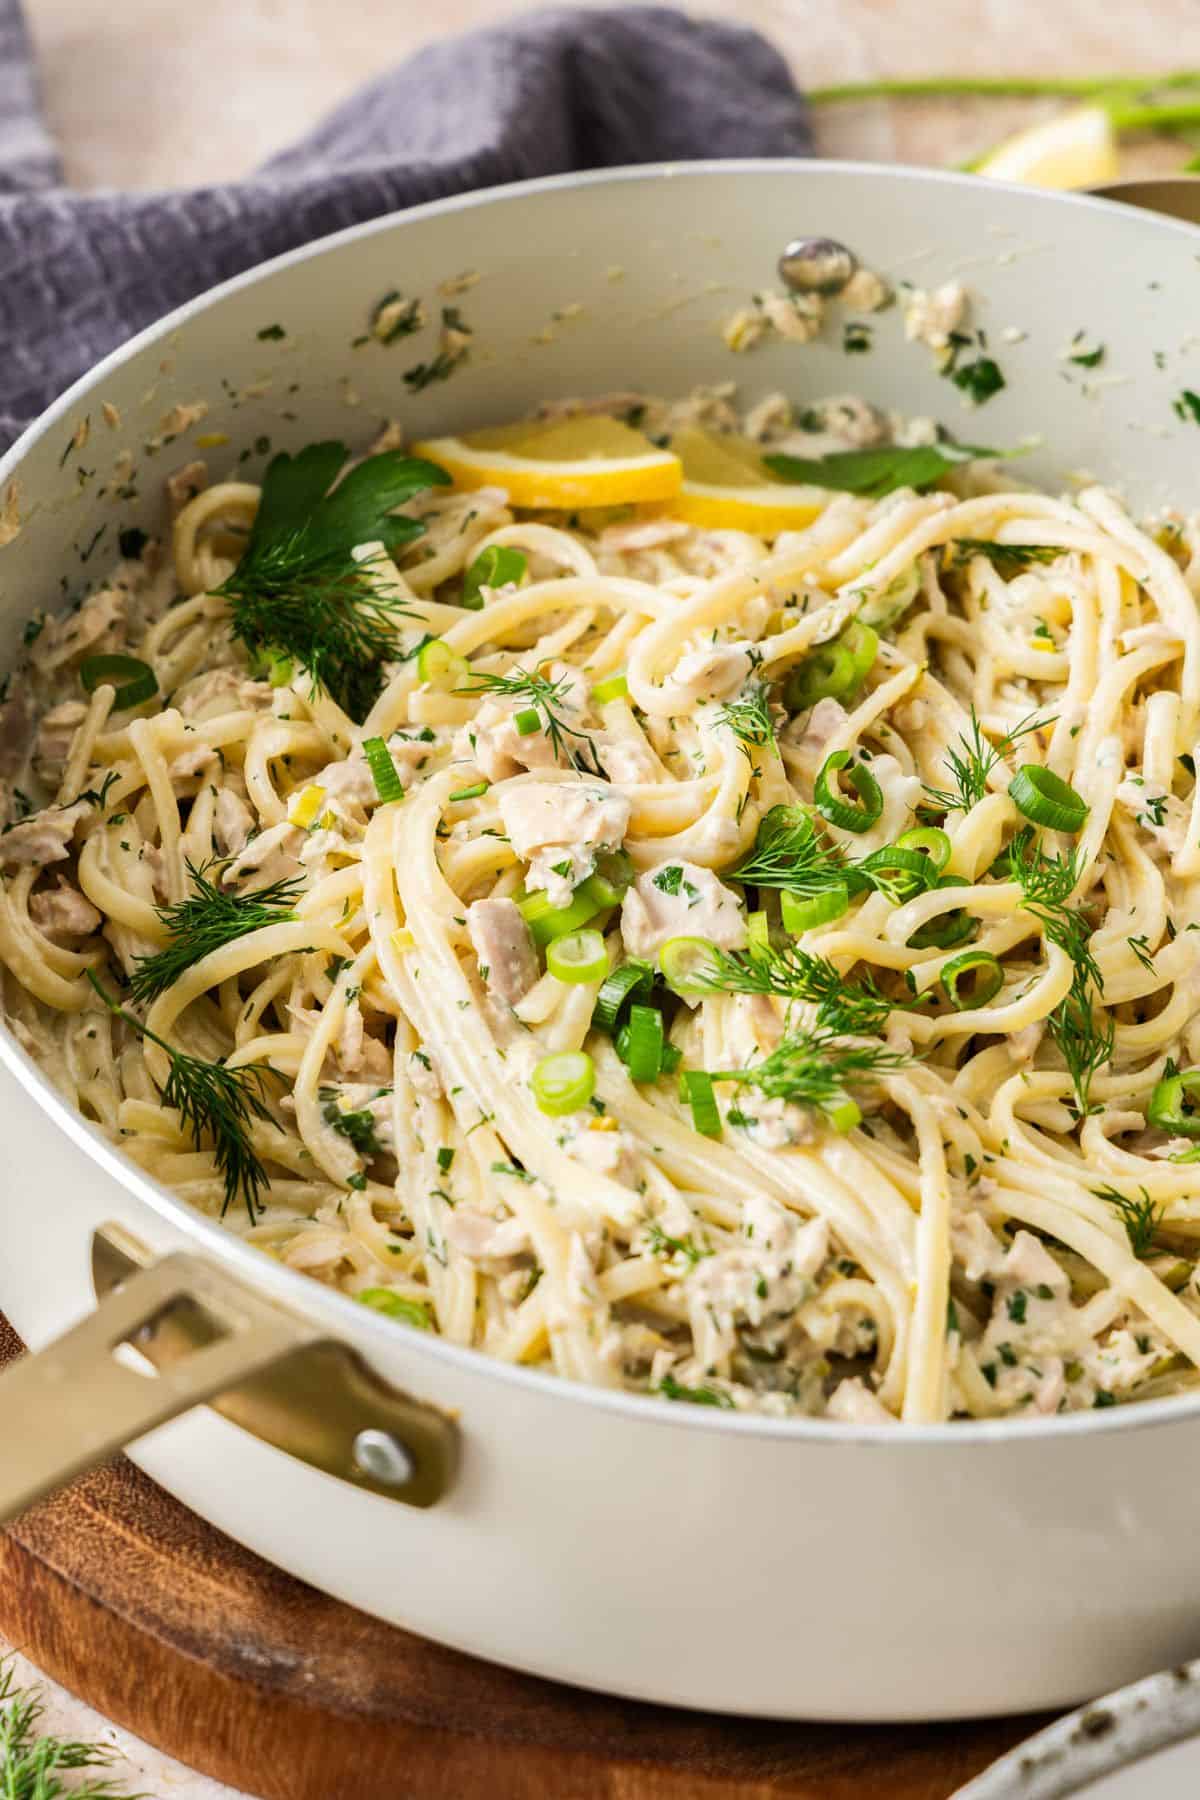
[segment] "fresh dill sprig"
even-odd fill
[[[189,968],[214,951],[251,932],[295,919],[292,907],[303,883],[300,877],[280,880],[245,895],[222,889],[208,879],[208,870],[219,865],[211,861],[198,868],[189,861],[187,866],[195,891],[181,902],[157,909],[160,918],[169,931],[169,941],[162,949],[136,961],[129,983],[132,999],[148,1003],[172,986]]]
[[[504,675],[472,670],[472,685],[454,690],[461,694],[492,693],[525,702],[538,713],[542,728],[558,760],[564,760],[579,771],[604,778],[593,737],[571,725],[563,715],[570,691],[570,678],[565,676],[555,681],[539,673],[527,671],[518,667]]]
[[[977,556],[985,557],[1003,576],[1015,574],[1031,565],[1053,563],[1066,553],[1061,547],[1049,545],[1003,544],[984,539],[958,538],[951,541],[947,548],[951,553],[950,568],[958,568],[964,566]]]
[[[775,747],[775,729],[768,702],[766,686],[760,682],[751,682],[736,699],[724,703],[718,715],[718,723],[726,727],[741,740],[743,751],[752,761],[751,748]]]
[[[164,1105],[177,1111],[198,1150],[210,1139],[214,1160],[225,1184],[222,1216],[239,1196],[244,1200],[251,1223],[255,1222],[262,1189],[270,1184],[268,1174],[253,1148],[250,1134],[255,1119],[271,1122],[271,1115],[264,1098],[267,1076],[277,1072],[261,1065],[230,1067],[191,1056],[170,1045],[130,1013],[105,990],[91,968],[86,977],[109,1010],[166,1053],[171,1069],[161,1092]]]
[[[1163,1209],[1155,1207],[1145,1187],[1139,1188],[1140,1199],[1134,1199],[1110,1187],[1092,1190],[1094,1195],[1113,1206],[1120,1216],[1134,1256],[1140,1259],[1146,1256],[1152,1248],[1154,1239],[1163,1218]]]
[[[1141,965],[1149,972],[1153,974],[1155,970],[1155,965],[1149,947],[1148,936],[1144,934],[1139,936],[1128,936],[1126,942]]]
[[[959,811],[968,812],[985,797],[991,775],[1022,737],[1042,729],[1054,722],[1052,717],[1040,718],[1032,713],[1016,724],[994,745],[987,739],[973,706],[970,710],[968,728],[957,740],[958,748],[952,746],[947,749],[944,762],[950,773],[953,785],[946,789],[925,788],[925,801],[930,807],[947,812]]]
[[[753,847],[729,873],[730,878],[747,884],[784,890],[809,898],[847,880],[847,864],[840,850],[825,839],[806,810],[779,804],[768,811],[760,821]]]
[[[728,952],[712,946],[706,963],[695,979],[714,992],[767,994],[817,1007],[815,1023],[819,1031],[850,1035],[878,1033],[896,1004],[881,992],[870,975],[851,983],[829,959],[790,943],[783,946],[755,946],[743,952]]]
[[[18,1688],[12,1663],[7,1663],[0,1672],[0,1792],[6,1800],[142,1800],[108,1778],[73,1780],[63,1778],[79,1771],[106,1768],[113,1760],[114,1752],[106,1746],[41,1734],[40,1726],[46,1708],[39,1694]]]
[[[713,1079],[753,1085],[767,1098],[777,1098],[818,1109],[834,1118],[852,1102],[850,1087],[871,1081],[881,1073],[905,1065],[909,1056],[886,1045],[839,1042],[834,1031],[791,1032],[762,1060],[737,1070],[713,1071]]]
[[[1008,870],[1022,889],[1022,906],[1040,920],[1048,940],[1062,950],[1074,966],[1070,991],[1046,1019],[1047,1028],[1067,1067],[1081,1117],[1091,1111],[1090,1088],[1095,1074],[1111,1059],[1115,1038],[1115,1021],[1096,1003],[1103,991],[1102,978],[1090,946],[1092,928],[1083,910],[1068,904],[1080,876],[1077,852],[1047,857],[1031,827],[1025,827],[1014,837],[1007,853]]]
[[[811,816],[804,808],[780,804],[770,809],[761,819],[753,846],[739,864],[727,872],[730,878],[749,885],[785,890],[801,898],[810,898],[840,887],[852,895],[875,890],[895,905],[901,903],[904,875],[881,865],[875,868],[846,857],[839,847],[827,840]]]
[[[415,615],[383,587],[379,569],[353,555],[363,545],[381,541],[388,554],[424,532],[421,521],[395,514],[394,509],[431,486],[447,484],[449,476],[434,464],[389,451],[366,459],[333,487],[347,460],[348,449],[337,441],[310,445],[295,456],[274,456],[264,477],[258,511],[238,566],[217,591],[228,601],[233,635],[252,655],[270,649],[291,658],[306,670],[315,689],[327,691],[355,720],[362,720],[382,686],[382,662],[395,655],[397,620]]]

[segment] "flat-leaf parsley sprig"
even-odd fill
[[[140,1035],[157,1045],[169,1058],[169,1075],[162,1089],[163,1104],[178,1111],[198,1150],[210,1139],[214,1160],[224,1182],[223,1215],[237,1198],[244,1200],[251,1223],[255,1223],[262,1189],[270,1184],[268,1174],[253,1148],[251,1133],[255,1118],[270,1123],[272,1116],[264,1100],[267,1077],[278,1073],[266,1065],[249,1065],[232,1068],[195,1057],[174,1048],[129,1012],[107,991],[90,968],[86,976],[106,1007]]]
[[[208,878],[208,870],[222,866],[211,861],[198,868],[189,861],[186,865],[195,891],[179,903],[158,908],[158,916],[167,928],[170,937],[163,949],[136,961],[129,983],[131,998],[148,1003],[172,986],[188,969],[214,951],[247,934],[274,924],[294,921],[293,904],[303,885],[301,876],[281,880],[245,894],[222,889]]]
[[[456,693],[468,695],[491,694],[508,697],[537,715],[537,727],[543,731],[559,761],[564,761],[579,771],[604,778],[594,740],[588,733],[572,726],[564,716],[564,709],[570,705],[570,677],[553,680],[543,674],[518,667],[504,675],[472,670],[472,684],[455,689]],[[516,714],[520,730],[521,711]]]
[[[446,472],[429,462],[388,451],[366,459],[333,487],[349,456],[346,445],[332,441],[312,444],[294,456],[282,453],[273,458],[264,476],[259,506],[243,556],[218,591],[229,603],[233,635],[252,655],[271,648],[290,657],[307,671],[316,689],[327,691],[357,721],[365,716],[382,685],[381,663],[396,654],[397,620],[415,615],[385,589],[370,561],[356,561],[353,551],[364,544],[380,541],[389,553],[424,533],[421,521],[395,514],[394,509],[419,493],[450,481]]]

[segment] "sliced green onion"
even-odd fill
[[[849,903],[849,890],[843,881],[832,885],[826,890],[811,896],[799,896],[784,889],[780,897],[782,922],[785,930],[794,936],[839,918],[847,911]]]
[[[565,935],[550,942],[547,948],[547,968],[556,979],[567,984],[590,983],[601,979],[607,971],[608,959],[604,939],[599,930],[583,929]]]
[[[1009,785],[1009,795],[1020,812],[1033,822],[1046,828],[1074,834],[1081,829],[1088,816],[1089,807],[1073,788],[1050,770],[1034,763],[1020,767]]]
[[[461,600],[462,607],[471,610],[482,610],[484,603],[481,592],[484,586],[494,589],[520,582],[527,568],[527,557],[519,550],[507,546],[491,545],[481,552],[468,568],[464,578]]]
[[[947,997],[957,1010],[973,1010],[987,1005],[1000,990],[1003,984],[1003,972],[997,957],[983,950],[967,950],[949,959],[942,967],[940,980]],[[968,992],[960,991],[959,982],[969,974],[975,977]]]
[[[860,867],[874,876],[883,878],[876,883],[882,891],[891,890],[899,904],[932,886],[936,879],[936,870],[931,858],[919,850],[905,848],[898,844],[884,846],[862,860]]]
[[[602,984],[596,999],[591,1022],[594,1028],[613,1035],[619,1025],[621,1013],[626,1001],[639,994],[649,994],[653,986],[653,971],[650,964],[636,960],[630,960],[611,971]]]
[[[1159,1081],[1154,1088],[1147,1111],[1147,1123],[1172,1135],[1200,1138],[1200,1110],[1190,1110],[1194,1106],[1200,1105],[1200,1067],[1179,1072]]]
[[[603,851],[597,856],[594,871],[587,881],[588,889],[602,905],[611,906],[619,904],[633,881],[634,869],[631,857],[623,850]]]
[[[712,1076],[703,1071],[687,1071],[680,1078],[681,1097],[690,1104],[693,1126],[696,1132],[707,1137],[716,1138],[722,1136],[722,1124],[715,1098]]]
[[[469,663],[441,639],[434,637],[423,644],[417,654],[418,675],[421,682],[439,691],[450,692],[464,684],[471,672]]]
[[[419,1329],[428,1330],[432,1328],[429,1312],[426,1305],[398,1294],[390,1289],[382,1287],[371,1287],[359,1291],[355,1297],[358,1302],[388,1316],[405,1322]]]
[[[937,873],[943,871],[950,859],[952,848],[950,839],[946,832],[938,828],[918,828],[904,833],[896,840],[896,848],[908,851],[915,851],[926,856]]]
[[[747,920],[748,943],[751,951],[769,949],[769,921],[765,911],[757,910],[749,914]]]
[[[831,824],[854,833],[866,832],[881,816],[883,809],[882,793],[878,783],[865,764],[855,764],[848,769],[847,779],[859,797],[861,805],[846,801],[835,787],[836,773],[851,763],[851,752],[838,750],[827,758],[818,775],[814,789],[814,798],[817,811]]]
[[[562,1116],[585,1106],[594,1093],[596,1078],[594,1065],[590,1056],[582,1051],[554,1053],[543,1058],[536,1064],[530,1076],[530,1086],[540,1111],[550,1116]]]
[[[821,1110],[828,1123],[840,1134],[846,1134],[853,1129],[861,1122],[862,1114],[858,1105],[849,1095],[843,1095],[839,1100],[828,1103]]]
[[[959,908],[937,916],[918,928],[907,940],[908,947],[923,949],[930,948],[950,948],[967,940],[977,928],[978,921],[964,909]],[[936,884],[938,889],[969,885],[965,878],[959,875],[942,875]]]
[[[153,697],[158,692],[157,681],[154,672],[144,661],[125,654],[112,653],[92,655],[83,659],[79,667],[80,681],[86,693],[93,693],[102,683],[121,682],[114,695],[114,710],[121,710],[138,705]]]
[[[462,802],[481,797],[488,792],[490,785],[488,781],[483,780],[452,793],[448,796],[449,802],[454,803]]]
[[[518,734],[522,736],[528,736],[534,734],[542,728],[542,718],[536,707],[522,708],[514,714],[513,721]]]
[[[600,707],[611,701],[628,696],[628,683],[626,675],[622,671],[611,675],[596,683],[591,689],[591,701]]]
[[[664,1033],[662,1016],[657,1008],[638,1003],[631,1005],[628,1022],[619,1032],[616,1042],[618,1053],[626,1064],[633,1080],[640,1083],[656,1080],[663,1069]]]
[[[393,760],[384,740],[378,737],[363,739],[362,748],[373,778],[378,798],[384,804],[403,798],[404,790]]]
[[[273,688],[281,688],[289,684],[293,677],[294,666],[291,658],[286,656],[275,656],[270,662],[267,672],[268,681]]]
[[[878,651],[878,637],[873,628],[853,619],[835,638],[815,649],[789,676],[783,691],[783,703],[790,712],[806,712],[822,698],[841,698],[850,694],[859,686],[873,665]]]
[[[682,1060],[682,1052],[675,1046],[666,1041],[663,1050],[662,1072],[668,1075],[675,1072]]]
[[[711,982],[705,971],[712,971],[714,947],[710,941],[698,936],[679,936],[666,941],[660,948],[659,959],[663,975],[669,987],[679,995],[697,995],[713,992]]]
[[[589,881],[575,890],[571,901],[564,907],[553,906],[544,890],[537,890],[516,900],[537,947],[544,948],[552,942],[581,928],[606,909],[607,902],[597,900],[589,890]]]

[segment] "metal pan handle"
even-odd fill
[[[42,1350],[22,1357],[0,1376],[0,1523],[150,1431],[204,1402],[271,1444],[353,1485],[413,1506],[429,1507],[450,1488],[457,1466],[457,1428],[445,1414],[390,1387],[352,1351],[201,1257],[177,1251],[156,1262],[120,1228],[108,1226],[95,1233],[92,1263],[99,1301],[97,1309]]]

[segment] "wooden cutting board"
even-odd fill
[[[267,1800],[722,1800],[940,1800],[1042,1721],[1031,1718],[921,1727],[856,1727],[752,1722],[615,1700],[509,1672],[434,1645],[377,1621],[287,1576],[215,1531],[121,1458],[28,1513],[0,1537],[0,1631],[50,1675],[109,1717],[188,1765]],[[0,1317],[0,1363],[19,1353],[19,1341]]]

